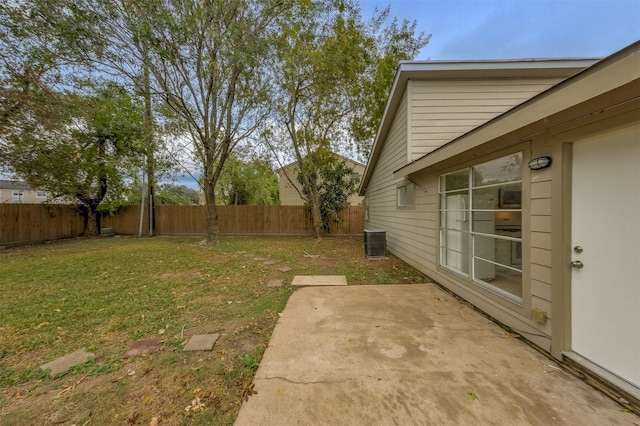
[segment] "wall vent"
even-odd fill
[[[386,233],[384,230],[376,229],[364,229],[364,237],[365,255],[368,257],[386,257]]]

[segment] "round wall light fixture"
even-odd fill
[[[546,168],[550,166],[552,162],[552,158],[548,156],[544,156],[542,157],[538,157],[533,159],[529,161],[528,165],[531,170],[538,170]]]

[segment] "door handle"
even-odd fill
[[[585,266],[584,265],[581,261],[572,261],[570,264],[571,267],[577,269],[581,269]]]

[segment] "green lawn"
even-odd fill
[[[200,246],[200,238],[156,238],[79,239],[37,246],[0,251],[0,425],[67,425],[148,424],[155,415],[162,424],[214,425],[232,424],[243,398],[248,395],[253,375],[277,320],[293,290],[289,285],[294,275],[346,275],[350,285],[408,283],[422,282],[423,278],[414,270],[394,257],[378,260],[364,259],[362,238],[224,238],[215,246]],[[59,377],[51,378],[39,370],[40,365],[84,347],[96,354],[95,360]],[[162,352],[126,360],[120,358],[133,340],[155,336],[163,338]],[[221,333],[213,352],[182,352],[182,348],[193,334]],[[184,410],[196,397],[205,407],[194,412]],[[284,287],[266,287],[272,279],[284,279]],[[282,267],[292,268],[290,272],[279,272]]]

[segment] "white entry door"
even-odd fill
[[[615,130],[606,134],[574,142],[573,152],[572,201],[572,284],[571,291],[572,313],[572,350],[592,362],[639,388],[640,384],[640,125]]]

